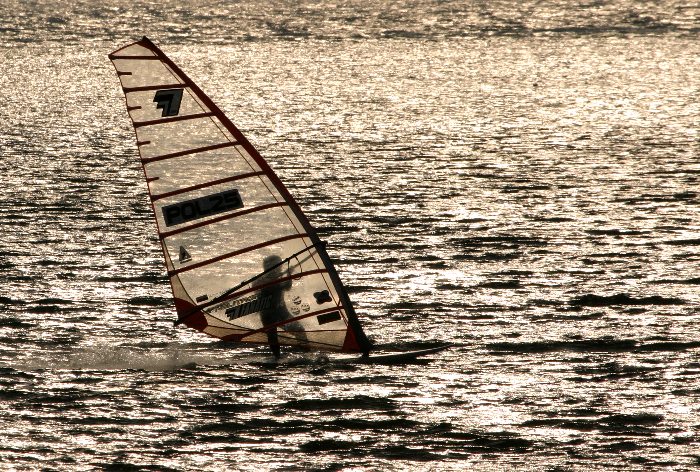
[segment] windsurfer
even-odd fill
[[[267,285],[286,276],[291,275],[288,268],[284,273],[281,267],[282,263],[282,258],[276,255],[272,255],[265,258],[263,262],[263,267],[265,274],[256,282],[255,286],[261,286],[260,297],[263,298],[269,297],[270,302],[266,307],[261,310],[261,321],[264,327],[270,327],[266,330],[269,346],[273,354],[276,358],[280,358],[280,348],[277,329],[277,326],[269,326],[293,318],[287,308],[284,299],[284,292],[290,290],[292,283],[291,279]],[[306,339],[301,324],[297,321],[284,324],[284,330],[295,331],[294,335],[299,338]]]

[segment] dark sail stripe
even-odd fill
[[[320,274],[328,273],[328,269],[314,269],[279,278],[269,283],[263,284],[237,291],[222,299],[208,305],[206,304],[202,305],[201,308],[206,308],[209,306],[214,306],[246,295],[253,292],[258,291],[264,288],[291,280],[297,280],[304,277]]]
[[[220,261],[258,249],[293,239],[307,238],[308,234],[295,234],[282,237],[267,241],[235,251],[228,253],[185,267],[168,272],[168,276],[172,277],[180,273],[206,266]]]
[[[159,60],[161,59],[157,56],[120,56],[113,54],[109,54],[108,57],[111,60],[119,60],[123,59],[134,60]]]
[[[328,342],[324,342],[317,340],[306,340],[300,343],[299,339],[292,335],[293,331],[278,331],[278,339],[284,340],[287,339],[295,341],[297,345],[307,347],[316,347],[319,349],[329,349],[333,350],[337,349],[337,346]],[[341,330],[310,330],[305,332],[311,333],[334,332],[336,333],[341,332],[346,332],[348,328]]]
[[[338,346],[329,342],[324,342],[317,340],[305,340],[301,341],[297,337],[293,335],[294,331],[278,331],[277,335],[281,345],[291,345],[303,346],[306,350],[307,348],[322,350],[337,350]],[[230,341],[239,342],[241,335],[235,334],[232,334],[222,337],[223,340]],[[315,333],[332,332],[337,333],[342,332],[346,332],[347,328],[340,330],[320,330],[306,331],[309,333]],[[255,342],[259,344],[268,344],[268,340],[256,341],[251,341],[246,338],[245,342]],[[233,328],[222,328],[234,331],[240,331],[246,328],[238,328],[235,324]]]
[[[273,203],[250,208],[239,212],[230,213],[222,216],[184,227],[178,229],[160,233],[160,239],[162,240],[173,235],[188,231],[211,224],[255,212],[262,211],[272,208],[286,206],[287,202],[276,202],[278,203]]]
[[[160,199],[177,195],[225,183],[266,174],[262,171],[258,171],[234,176],[191,186],[168,192],[151,196],[151,201],[156,201]]]
[[[146,86],[126,87],[122,87],[124,93],[136,92],[141,91],[146,91],[166,89],[182,88],[187,87],[187,84],[176,83],[174,84],[150,85]]]
[[[142,158],[141,160],[143,164],[164,160],[187,155],[219,149],[227,147],[234,146],[239,143],[233,141],[231,142],[226,142],[213,145],[190,149],[176,152],[164,155],[147,158]]]
[[[209,117],[215,115],[211,112],[205,112],[196,114],[176,116],[172,117],[154,120],[144,121],[138,122],[134,121],[132,125],[136,128],[141,127],[180,121],[197,119]]]
[[[338,311],[342,308],[341,307],[335,306],[328,308],[322,310],[314,311],[283,320],[278,322],[263,326],[264,327],[254,330],[252,330],[244,335],[240,335],[240,340],[252,335],[264,332],[268,330],[273,327],[278,327],[297,321],[315,316],[333,312],[334,311]],[[347,319],[343,316],[343,321],[347,324]]]

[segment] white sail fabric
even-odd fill
[[[136,133],[137,141],[180,323],[225,340],[259,343],[270,343],[270,333],[275,333],[279,343],[320,349],[368,352],[369,345],[338,276],[313,229],[285,187],[253,147],[203,92],[146,37],[109,55],[117,71],[126,99],[126,105]]]

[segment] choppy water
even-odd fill
[[[699,176],[700,9],[691,2],[416,2],[378,4],[374,2],[117,2],[4,2],[0,13],[1,169],[5,181],[0,198],[0,462],[4,470],[691,470],[700,465]],[[369,335],[388,350],[416,349],[451,341],[457,346],[426,364],[401,366],[336,366],[310,355],[293,354],[278,366],[269,366],[264,348],[229,346],[172,324],[174,313],[133,137],[116,76],[105,54],[145,34],[151,37],[220,105],[270,162],[327,241]]]

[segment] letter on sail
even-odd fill
[[[315,231],[283,184],[249,142],[212,101],[155,45],[146,37],[109,55],[117,71],[126,99],[127,112],[132,120],[178,314],[178,322],[224,340],[267,344],[269,331],[276,330],[280,344],[293,345],[314,349],[368,352],[370,347],[343,286]]]

